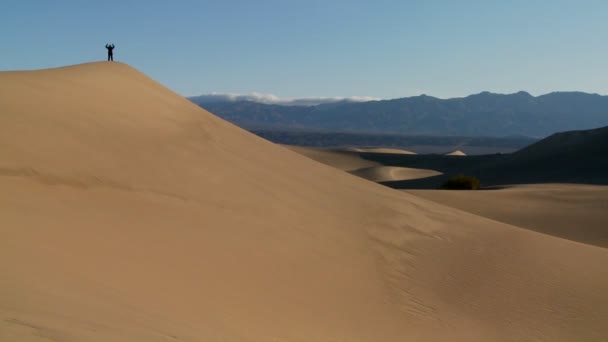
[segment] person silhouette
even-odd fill
[[[115,48],[114,44],[106,44],[106,46],[105,46],[108,51],[108,61],[113,61],[113,49]]]

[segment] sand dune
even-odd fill
[[[374,182],[378,182],[404,180],[416,179],[434,176],[442,173],[431,170],[397,167],[383,166],[380,164],[361,158],[358,152],[353,149],[346,150],[342,149],[320,149],[307,147],[291,146],[284,146],[291,150],[322,163],[339,169]]]
[[[352,171],[365,168],[380,166],[381,164],[377,163],[361,158],[357,152],[344,150],[330,149],[324,149],[307,147],[291,146],[283,146],[293,151],[312,159],[322,163],[344,171]]]
[[[465,156],[467,155],[463,152],[459,150],[457,150],[450,152],[445,154],[445,155],[452,156]]]
[[[374,167],[364,168],[352,171],[350,173],[374,182],[381,182],[405,180],[417,179],[440,175],[441,173],[436,171],[430,170],[399,167],[381,166],[376,166]]]
[[[51,70],[0,73],[0,234],[0,341],[273,341],[523,341],[603,341],[607,335],[608,299],[607,250],[516,228],[392,190],[313,161],[228,124],[125,65],[117,63],[95,63]]]
[[[356,152],[375,153],[397,154],[401,154],[414,155],[417,153],[410,151],[401,149],[387,148],[347,148],[344,150]]]
[[[600,186],[565,184],[547,184],[541,185],[514,186],[509,188],[489,191],[474,191],[408,190],[409,193],[482,216],[547,234],[602,247],[608,247],[608,186]]]

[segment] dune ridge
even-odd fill
[[[411,151],[400,149],[376,147],[378,148],[345,148],[346,151],[358,152],[373,153],[397,154],[415,155],[416,153]]]
[[[608,333],[602,317],[608,317],[607,251],[499,223],[377,185],[311,160],[248,133],[208,113],[130,67],[119,63],[93,63],[57,69],[0,73],[0,214],[2,218],[0,252],[0,340],[37,341],[386,341],[487,340],[602,341]]]
[[[352,149],[348,150],[342,149],[325,149],[285,145],[285,147],[297,153],[319,162],[350,173],[359,177],[375,182],[379,182],[405,180],[416,179],[440,175],[441,173],[436,171],[420,169],[387,166],[361,158],[359,153]]]
[[[357,152],[337,149],[326,149],[285,145],[286,148],[312,159],[322,163],[344,171],[353,171],[365,168],[380,166],[381,164],[364,159],[359,156]]]
[[[441,173],[436,171],[423,169],[406,168],[402,167],[380,166],[376,166],[374,167],[364,168],[349,172],[352,174],[374,182],[381,182],[405,180],[418,179],[440,175]]]
[[[454,150],[454,151],[447,153],[445,153],[445,155],[450,156],[466,156],[466,154],[460,150]]]

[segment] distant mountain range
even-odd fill
[[[205,94],[190,98],[190,100],[200,105],[203,105],[211,103],[232,102],[237,102],[248,101],[266,104],[271,104],[287,106],[312,106],[340,102],[364,102],[376,100],[380,100],[376,98],[364,96],[344,97],[319,97],[297,98],[282,98],[273,94],[269,94],[253,92],[249,94],[217,93]]]
[[[486,136],[514,136],[545,137],[555,132],[571,130],[589,129],[608,125],[608,96],[578,92],[557,92],[535,97],[526,92],[520,92],[512,94],[499,94],[484,92],[463,98],[441,99],[424,95],[397,99],[362,102],[342,101],[309,106],[267,104],[249,101],[202,101],[200,96],[189,99],[211,112],[246,129],[313,130],[317,131],[430,135]]]

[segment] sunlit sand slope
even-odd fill
[[[350,173],[374,182],[381,182],[403,180],[417,179],[440,175],[441,173],[436,171],[423,169],[406,168],[402,167],[380,166],[366,168],[353,171]]]
[[[0,341],[438,341],[605,340],[608,330],[604,317],[608,317],[608,251],[506,225],[382,187],[313,161],[247,133],[206,112],[128,66],[117,63],[96,63],[45,71],[0,73]]]
[[[409,190],[408,192],[434,201],[443,204],[464,210],[475,214],[540,232],[576,241],[604,247],[608,247],[608,186],[601,186],[566,184],[546,184],[542,185],[526,185],[514,186],[504,189],[488,191],[455,191],[433,190]]]
[[[463,152],[459,150],[457,150],[450,152],[445,154],[445,155],[452,156],[465,156],[467,155]]]

